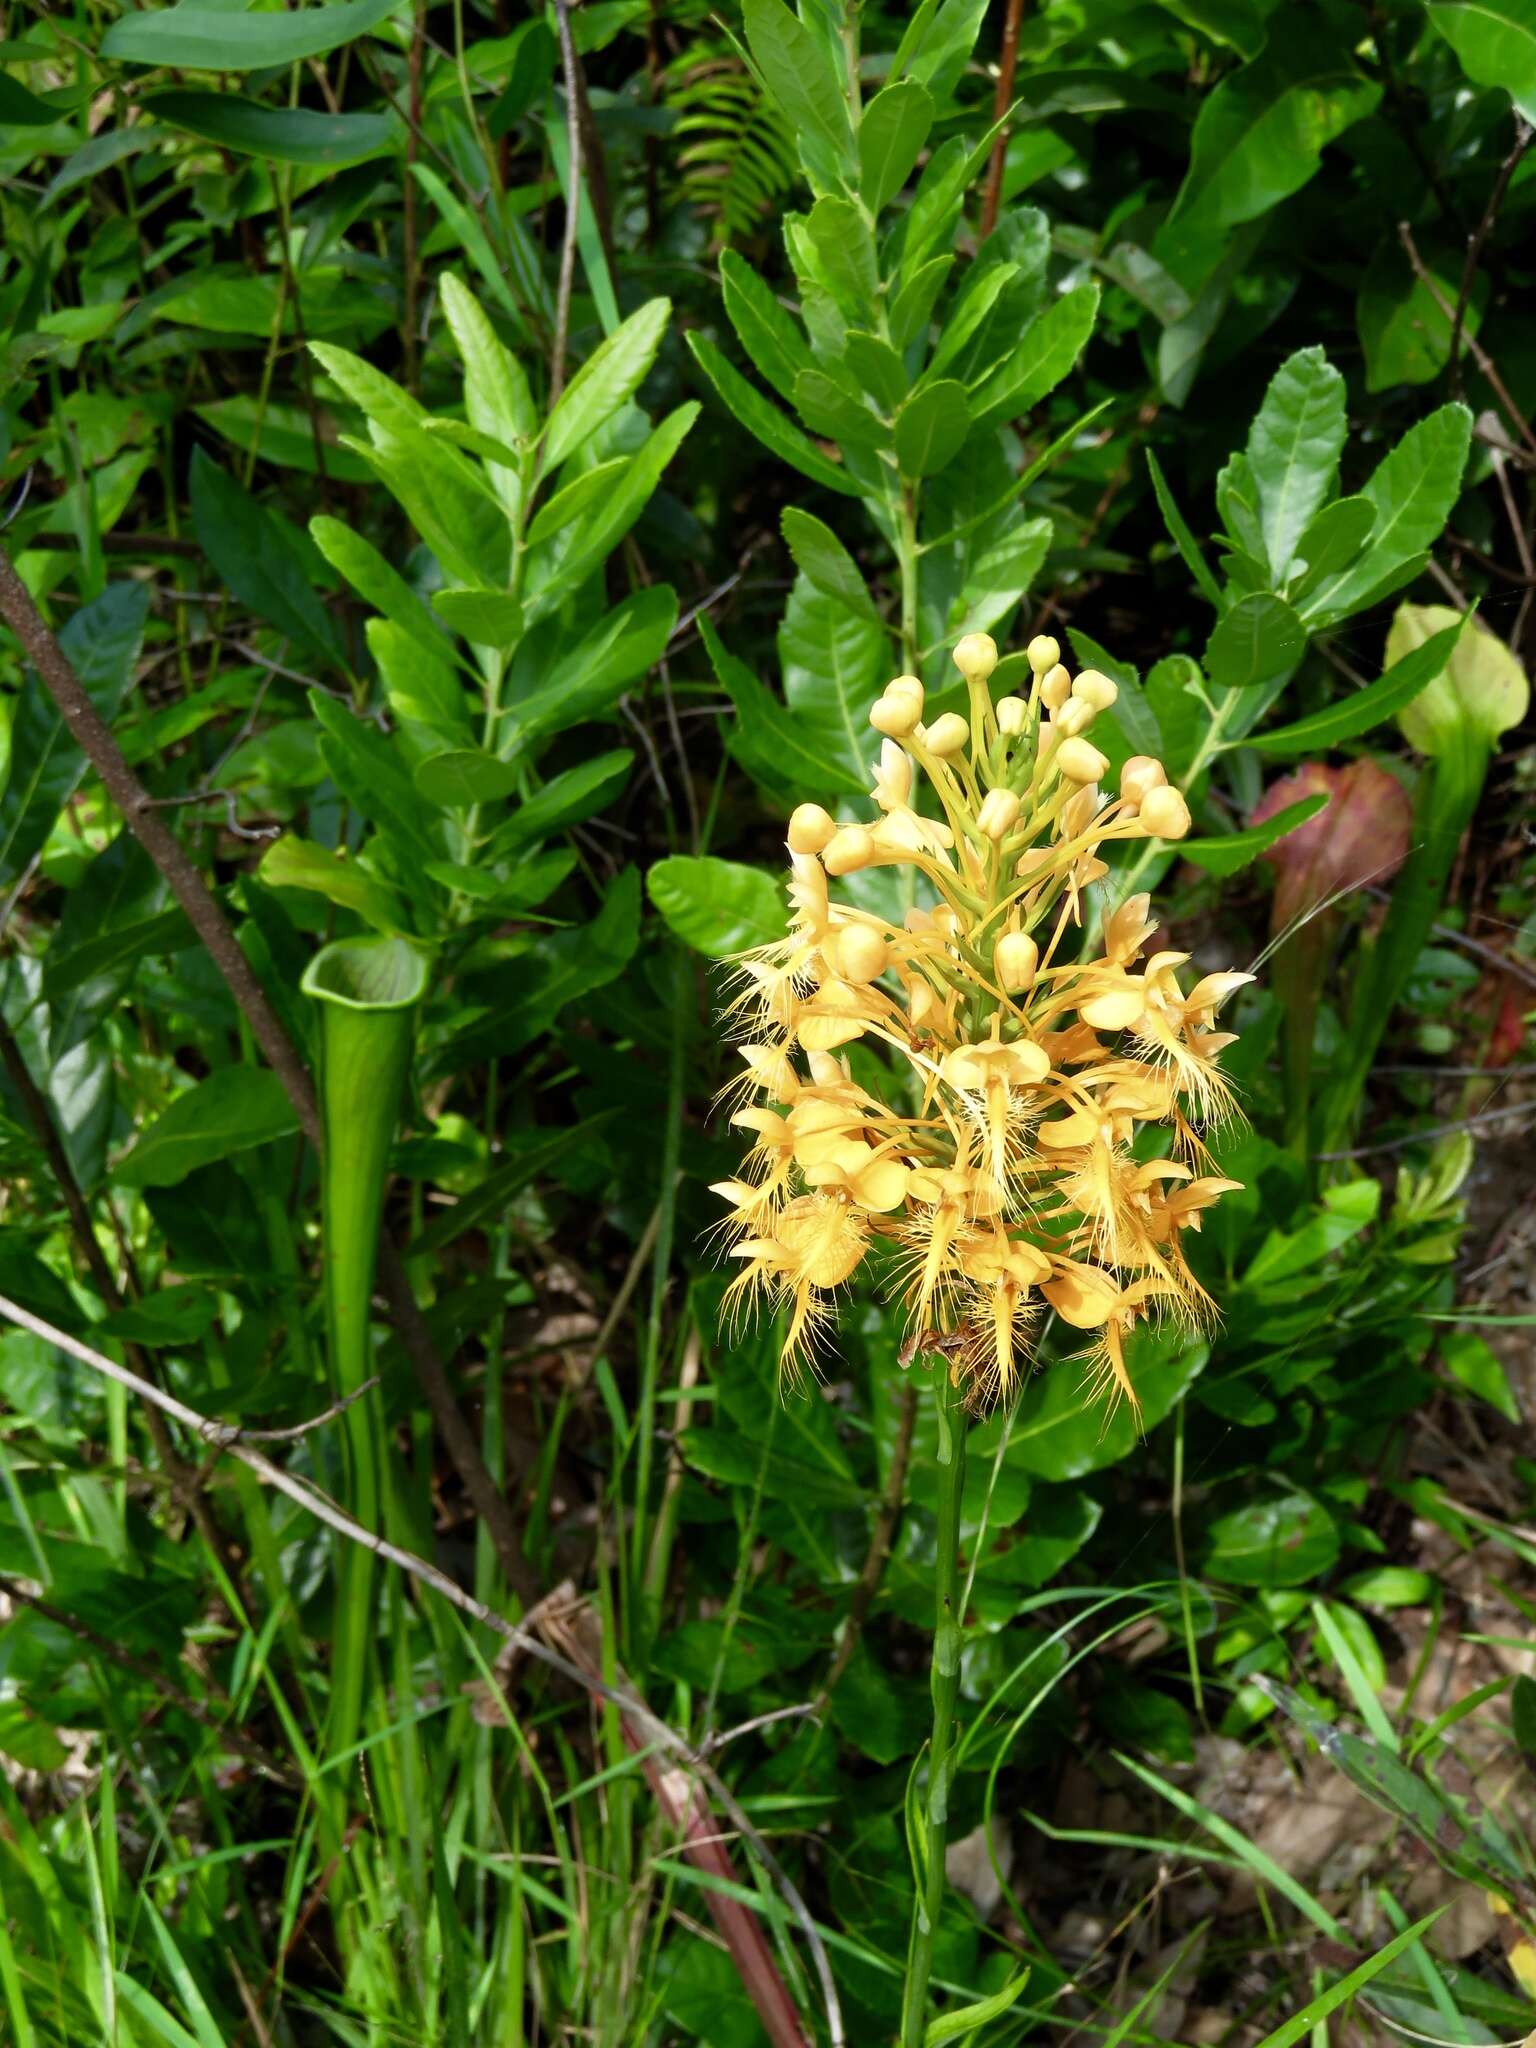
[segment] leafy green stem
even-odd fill
[[[909,482],[902,485],[896,524],[897,556],[901,590],[901,654],[905,672],[914,674],[918,673],[918,562],[916,485]]]
[[[928,1751],[926,1787],[914,1847],[916,1881],[900,2035],[901,2048],[923,2048],[935,1936],[944,1898],[950,1789],[954,1771],[953,1742],[962,1635],[960,1563],[960,1521],[965,1465],[965,1425],[963,1394],[945,1361],[934,1375],[938,1412],[938,1519],[935,1565],[935,1616],[930,1673],[933,1719]]]

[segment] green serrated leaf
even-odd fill
[[[545,469],[555,469],[583,444],[633,396],[654,361],[671,313],[670,300],[659,296],[644,304],[599,345],[566,387],[549,418],[541,446]]]
[[[293,834],[286,834],[266,850],[258,870],[261,880],[272,887],[291,887],[311,891],[357,913],[378,930],[391,934],[404,933],[408,928],[403,904],[395,891],[355,861]]]
[[[289,12],[244,13],[214,6],[200,7],[185,1],[160,10],[123,15],[106,30],[99,54],[116,61],[210,72],[239,72],[284,67],[336,49],[375,28],[395,10],[400,0],[329,0],[326,5]]]
[[[1302,531],[1325,502],[1332,487],[1346,435],[1344,379],[1317,346],[1296,351],[1280,367],[1271,380],[1249,435],[1246,455],[1258,489],[1265,551],[1276,581],[1285,579]]]
[[[1204,650],[1203,665],[1212,684],[1221,689],[1271,689],[1291,677],[1307,647],[1305,629],[1292,607],[1275,593],[1267,592],[1245,595],[1216,623]]]
[[[1242,743],[1268,754],[1299,754],[1332,747],[1375,728],[1404,708],[1441,672],[1464,625],[1464,621],[1437,634],[1388,669],[1376,682],[1300,721],[1247,736]]]
[[[1189,839],[1179,843],[1179,855],[1209,873],[1226,876],[1240,871],[1278,841],[1326,807],[1329,800],[1326,793],[1319,793],[1287,806],[1259,825],[1245,828],[1224,836]]]
[[[761,869],[713,857],[672,856],[653,864],[646,877],[649,897],[670,928],[691,947],[715,959],[726,959],[752,948],[773,943],[783,937],[787,918],[780,884]]]
[[[852,159],[853,139],[846,99],[823,47],[781,0],[744,0],[743,18],[748,44],[768,90],[795,129],[806,129],[842,162]]]
[[[941,379],[921,385],[897,416],[895,434],[897,455],[903,475],[923,478],[937,473],[951,462],[963,446],[972,423],[965,387],[954,379]]]
[[[448,589],[436,592],[433,597],[433,608],[447,625],[473,643],[503,650],[513,649],[519,644],[525,629],[525,614],[521,602],[509,593],[478,589]]]
[[[857,564],[830,528],[813,514],[788,506],[781,515],[781,530],[797,567],[819,590],[856,612],[878,623],[879,615]]]
[[[1308,602],[1303,614],[1312,626],[1344,618],[1380,594],[1395,572],[1418,557],[1439,535],[1459,492],[1470,446],[1472,415],[1466,406],[1450,403],[1415,424],[1380,463],[1361,493],[1377,514],[1372,536],[1363,554],[1335,581],[1323,585]]]
[[[514,764],[475,748],[454,748],[432,755],[417,764],[412,776],[417,790],[428,802],[443,808],[466,809],[501,800],[516,790],[520,772]]]
[[[843,471],[825,457],[800,430],[760,394],[730,364],[715,345],[702,335],[689,331],[685,340],[730,413],[774,454],[817,483],[846,496],[862,497],[859,486]]]
[[[1074,288],[1052,303],[1027,330],[1006,362],[972,397],[972,410],[977,421],[1013,418],[1030,409],[1058,385],[1076,363],[1093,329],[1100,297],[1098,284],[1089,283]]]
[[[169,1106],[140,1133],[134,1145],[112,1170],[112,1178],[121,1185],[143,1188],[173,1186],[196,1169],[239,1152],[297,1132],[299,1118],[276,1073],[234,1065],[218,1069],[173,1099]]]
[[[861,115],[858,136],[861,196],[871,215],[878,215],[901,190],[916,163],[934,120],[934,101],[925,86],[910,77],[888,86],[875,95]]]
[[[745,352],[760,374],[789,402],[793,402],[793,382],[800,371],[812,367],[814,358],[794,321],[765,282],[737,251],[729,250],[721,255],[720,268],[724,306]]]

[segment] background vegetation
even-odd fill
[[[1223,967],[1291,932],[1236,1007],[1245,1124],[1221,1134],[1230,1196],[1201,1240],[1221,1334],[1142,1348],[1146,1435],[1087,1404],[1070,1345],[1051,1339],[1016,1408],[971,1431],[961,1750],[932,2039],[1247,2042],[1335,2030],[1471,2044],[1530,2032],[1533,1497],[1529,1101],[1536,756],[1520,727],[1532,613],[1536,37],[1525,1],[931,1],[904,9],[606,0],[547,11],[415,0],[137,11],[102,0],[0,14],[0,381],[6,782],[0,798],[0,1297],[168,1391],[447,1576],[478,1616],[325,1530],[307,1506],[0,1310],[0,2001],[17,2044],[750,2043],[891,2038],[906,1940],[934,1546],[934,1424],[887,1307],[861,1297],[818,1387],[780,1399],[773,1332],[721,1334],[710,1183],[734,1170],[719,959],[778,931],[787,808],[859,802],[876,752],[867,706],[900,668],[942,696],[957,635],[1048,633],[1120,684],[1105,751],[1159,754],[1195,810],[1191,842],[1123,865],[1106,889],[1156,885],[1173,945]],[[415,1008],[339,1008],[307,973],[325,942],[375,935],[364,965],[428,962]],[[376,1316],[366,1310],[377,1176],[360,1141],[371,1115],[389,1169]],[[45,619],[101,724],[66,715]],[[542,1664],[488,1621],[533,1612]]]

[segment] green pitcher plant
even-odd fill
[[[367,936],[334,941],[314,956],[301,985],[321,1006],[321,1099],[324,1140],[322,1175],[323,1287],[328,1361],[334,1394],[348,1403],[342,1417],[348,1505],[364,1526],[378,1530],[383,1499],[384,1446],[377,1402],[359,1394],[370,1368],[369,1311],[389,1156],[415,1037],[416,1011],[428,981],[425,955],[401,937]],[[370,1551],[345,1543],[339,1557],[333,1644],[331,1728],[339,1747],[354,1740],[362,1705],[371,1624],[374,1560]]]

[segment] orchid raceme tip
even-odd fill
[[[1211,973],[1185,986],[1186,954],[1144,950],[1156,927],[1147,894],[1131,894],[1107,915],[1095,957],[1071,958],[1088,888],[1111,873],[1101,849],[1117,842],[1184,837],[1189,808],[1153,758],[1128,760],[1113,798],[1098,787],[1109,762],[1086,735],[1117,687],[1092,669],[1072,677],[1049,636],[1029,643],[1030,693],[993,702],[989,680],[999,657],[988,635],[969,634],[954,651],[970,702],[924,725],[922,684],[907,675],[890,684],[869,715],[882,740],[868,820],[839,820],[808,803],[788,821],[790,925],[783,939],[740,958],[732,1007],[746,1070],[730,1092],[747,1149],[740,1177],[720,1184],[738,1272],[727,1292],[728,1311],[763,1304],[786,1315],[783,1361],[791,1370],[812,1354],[843,1287],[877,1250],[910,1318],[904,1354],[940,1352],[979,1403],[1010,1395],[1045,1310],[1090,1335],[1092,1380],[1136,1408],[1124,1341],[1144,1319],[1199,1326],[1215,1312],[1182,1253],[1182,1236],[1233,1183],[1213,1174],[1200,1132],[1232,1109],[1215,1014],[1248,974]],[[879,865],[913,869],[919,902],[897,927],[861,905],[835,900],[828,882]],[[855,1043],[886,1055],[882,1062],[849,1060]]]

